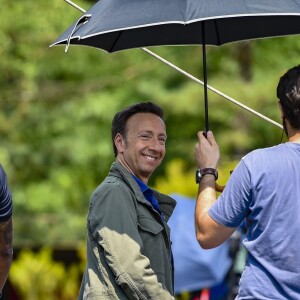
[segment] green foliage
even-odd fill
[[[79,282],[79,275],[81,271],[80,267],[73,265],[67,268],[61,263],[53,261],[52,256],[52,251],[47,248],[43,248],[39,252],[35,253],[29,250],[23,250],[20,254],[19,258],[12,265],[9,277],[10,280],[19,293],[23,300],[52,300],[56,299],[63,300],[69,300],[74,299],[78,296]]]
[[[71,46],[65,55],[63,47],[48,48],[55,40],[81,13],[62,0],[38,1],[29,0],[18,2],[2,0],[0,32],[0,68],[1,72],[0,83],[1,94],[0,103],[0,161],[6,170],[13,195],[14,205],[14,241],[16,246],[27,245],[69,245],[85,239],[86,217],[91,192],[105,177],[113,158],[110,134],[111,120],[116,111],[132,103],[152,100],[164,107],[166,113],[168,138],[166,159],[151,181],[168,176],[167,166],[175,159],[184,159],[186,170],[195,169],[194,150],[197,130],[204,128],[203,88],[139,49],[110,54],[92,48]],[[231,44],[220,47],[207,47],[208,83],[237,100],[280,122],[275,91],[278,78],[288,68],[298,63],[300,44],[299,36]],[[219,143],[223,160],[238,159],[247,152],[258,147],[270,146],[279,142],[281,133],[279,129],[244,111],[213,92],[209,92],[209,107],[210,125]],[[202,58],[201,47],[195,46],[180,47],[153,47],[152,50],[197,77],[202,78]],[[87,10],[93,1],[75,1],[80,6]],[[194,176],[189,179],[194,183]]]
[[[194,197],[197,195],[198,186],[195,183],[195,170],[188,172],[184,170],[184,161],[179,159],[178,159],[171,162],[166,168],[166,175],[163,177],[158,177],[155,183],[155,189],[165,194],[169,194],[176,193],[187,196]]]
[[[196,168],[188,169],[185,161],[181,159],[177,159],[170,162],[166,167],[166,172],[165,176],[157,178],[155,182],[154,188],[159,191],[166,194],[173,194],[175,193],[194,198],[196,199],[198,191],[198,186],[195,182],[195,174]],[[218,182],[219,185],[224,186],[228,180],[230,176],[231,170],[232,172],[239,161],[223,161],[218,168],[219,177]]]

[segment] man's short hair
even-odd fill
[[[133,115],[137,113],[151,113],[156,115],[162,119],[164,122],[164,113],[162,108],[155,104],[151,102],[145,102],[141,103],[138,103],[130,106],[115,114],[115,115],[112,122],[112,140],[114,153],[115,157],[116,157],[118,153],[114,141],[115,137],[118,133],[120,134],[125,138],[126,138],[127,132],[127,122],[129,118]]]
[[[300,129],[300,64],[288,70],[280,79],[277,88],[277,96],[280,101],[283,111],[284,117],[290,122],[291,126],[295,129]]]

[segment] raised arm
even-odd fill
[[[215,187],[215,175],[207,174],[201,178],[195,211],[195,220],[196,236],[198,241],[202,248],[206,249],[213,248],[218,246],[231,236],[235,229],[233,228],[224,226],[216,222],[208,213],[208,211],[217,198]],[[211,131],[207,132],[207,138],[203,135],[203,131],[198,133],[198,142],[195,148],[195,157],[198,168],[203,170],[207,168],[217,169],[218,162],[220,157],[218,144],[217,144]]]

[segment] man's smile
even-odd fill
[[[148,155],[142,155],[148,160],[153,161],[157,159],[158,158]]]

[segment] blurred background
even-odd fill
[[[154,101],[165,109],[168,138],[166,159],[151,179],[150,185],[164,193],[171,194],[176,193],[192,199],[196,199],[197,189],[194,179],[195,166],[194,149],[197,131],[204,129],[203,87],[180,74],[139,49],[110,54],[92,48],[71,46],[66,54],[63,47],[48,48],[50,44],[75,20],[82,14],[62,0],[42,1],[16,1],[0,0],[0,96],[0,162],[6,171],[13,197],[14,249],[14,259],[8,281],[3,292],[3,299],[17,300],[58,299],[63,300],[76,299],[84,266],[85,252],[86,218],[90,195],[96,186],[104,179],[114,158],[112,149],[110,133],[111,121],[115,113],[126,106],[137,102]],[[276,89],[279,78],[287,69],[299,63],[300,37],[295,36],[236,43],[219,47],[207,47],[208,84],[280,123],[276,94]],[[241,157],[253,149],[271,146],[280,142],[282,130],[232,104],[220,96],[208,91],[210,126],[220,146],[221,156],[219,174],[219,184],[226,184],[229,175]],[[198,78],[202,79],[202,50],[200,46],[182,46],[178,47],[155,47],[150,49]],[[82,0],[75,3],[87,10],[95,1]],[[179,295],[178,299],[191,299],[189,295]],[[186,233],[194,237],[194,232]]]

